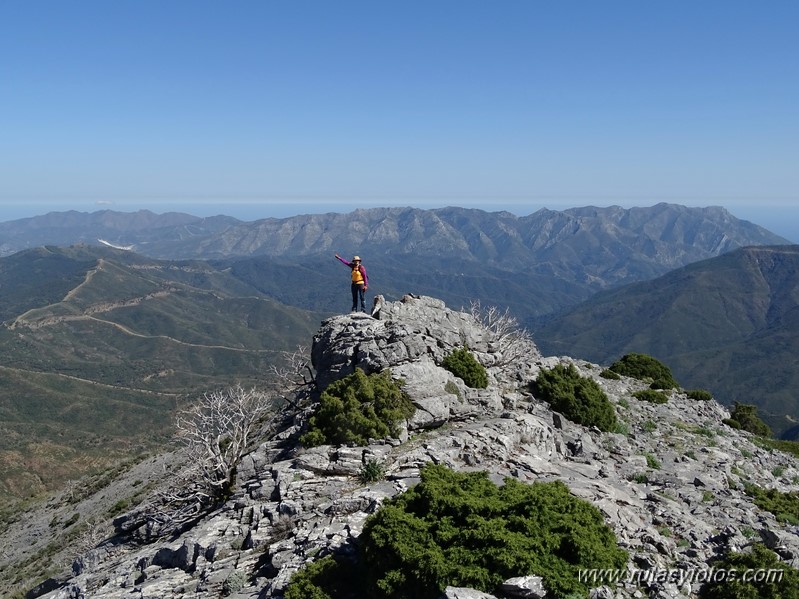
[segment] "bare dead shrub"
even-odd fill
[[[503,311],[496,306],[482,306],[479,300],[472,300],[470,308],[470,312],[474,319],[482,325],[489,333],[491,342],[496,345],[500,358],[494,365],[500,366],[512,363],[530,355],[531,349],[534,345],[530,333],[519,325],[518,321],[507,308]]]
[[[257,425],[273,410],[271,402],[266,394],[253,388],[249,390],[237,385],[224,390],[206,393],[179,414],[176,423],[177,435],[187,448],[190,462],[199,472],[199,479],[210,495],[222,496],[228,491],[233,481],[236,468],[249,446]]]
[[[298,346],[294,352],[282,352],[282,361],[278,364],[271,364],[270,370],[277,386],[280,397],[294,407],[298,407],[316,388],[316,381],[314,372],[311,366],[310,357],[307,346]]]

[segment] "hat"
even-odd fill
[[[352,260],[353,262],[356,261],[361,261],[361,259],[358,255],[354,256]]]

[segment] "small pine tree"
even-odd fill
[[[561,413],[568,419],[585,426],[595,426],[603,431],[614,431],[617,425],[615,409],[603,391],[593,379],[582,377],[572,363],[567,366],[559,364],[550,370],[542,370],[531,386],[536,397],[549,403],[553,409]]]
[[[793,492],[784,493],[776,489],[768,489],[760,487],[756,485],[747,483],[745,486],[745,492],[750,496],[757,507],[764,510],[772,513],[778,521],[784,522],[794,525],[799,525],[799,493]]]
[[[611,380],[620,380],[620,375],[614,371],[607,369],[605,369],[600,372],[600,377]]]
[[[710,391],[703,389],[693,389],[686,392],[688,398],[698,401],[709,401],[713,399],[713,395]]]
[[[799,571],[788,564],[779,560],[776,554],[761,544],[755,544],[750,553],[731,553],[723,561],[713,564],[715,571],[737,571],[738,577],[726,576],[721,580],[707,583],[701,587],[699,594],[700,599],[786,599],[799,597]],[[762,576],[743,577],[744,572],[765,574]],[[781,571],[780,575],[776,576],[776,571]],[[773,575],[767,576],[770,571]]]
[[[487,374],[485,368],[481,365],[467,348],[461,348],[454,351],[443,359],[442,366],[456,376],[462,379],[466,385],[472,388],[485,389],[488,384]]]
[[[737,421],[731,418],[726,418],[722,420],[722,422],[731,428],[735,429],[736,430],[741,430],[741,424]]]
[[[360,369],[356,369],[354,373],[329,385],[321,395],[319,406],[309,421],[308,431],[299,439],[307,447],[325,444],[338,444],[365,445],[371,437],[377,439],[398,435],[402,421],[411,417],[416,410],[411,401],[403,391],[400,384],[392,379],[389,371],[367,375]]]
[[[562,482],[524,484],[514,479],[506,479],[504,485],[498,486],[491,482],[486,472],[457,473],[441,465],[427,465],[421,471],[422,483],[388,502],[366,524],[361,537],[365,569],[369,573],[370,597],[436,599],[447,585],[470,587],[492,593],[498,592],[503,581],[520,573],[540,574],[552,598],[561,598],[577,593],[584,595],[589,589],[575,575],[580,568],[605,567],[623,567],[627,562],[627,553],[617,547],[615,536],[595,506],[574,496]]]
[[[740,429],[744,430],[762,437],[771,437],[772,433],[771,428],[757,416],[757,407],[754,405],[743,404],[735,402],[733,411],[730,419],[738,424]]]
[[[629,353],[611,365],[609,369],[623,376],[627,376],[641,380],[647,380],[651,381],[651,387],[655,389],[670,389],[679,387],[669,368],[653,357],[645,354],[635,353]]]
[[[290,583],[285,592],[284,599],[354,599],[362,596],[357,587],[362,574],[357,573],[355,564],[328,555],[322,559],[312,562],[293,576]]]
[[[492,593],[498,592],[505,579],[525,573],[542,575],[550,598],[587,597],[588,587],[578,576],[578,571],[593,568],[622,568],[627,564],[628,554],[618,547],[615,535],[594,505],[573,495],[562,481],[526,484],[510,478],[500,487],[489,479],[487,472],[458,473],[442,465],[427,464],[420,471],[421,482],[410,490],[386,501],[376,513],[368,518],[358,539],[354,561],[327,556],[295,574],[286,590],[285,599],[353,599],[364,597],[375,599],[437,599],[446,586],[466,586]]]
[[[660,404],[667,403],[668,397],[666,394],[659,390],[650,388],[637,391],[632,394],[635,397],[640,400],[656,404]]]

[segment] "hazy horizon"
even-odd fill
[[[202,202],[157,200],[143,201],[139,200],[66,202],[62,201],[15,203],[0,203],[0,222],[4,222],[43,215],[52,212],[63,212],[73,210],[81,212],[93,212],[107,210],[122,212],[135,212],[139,210],[149,210],[155,213],[180,212],[200,217],[224,215],[244,221],[253,221],[266,218],[286,218],[302,214],[345,213],[361,208],[406,207],[433,209],[454,206],[493,212],[506,211],[518,216],[526,216],[543,208],[560,211],[572,208],[591,206],[604,207],[616,205],[625,208],[652,206],[662,201],[654,201],[646,204],[625,202],[593,202],[577,203],[560,200],[547,202],[498,200],[492,203],[472,201],[460,202],[444,200],[392,200],[384,203],[357,201],[338,198],[324,200],[306,198],[292,201],[206,201]],[[741,204],[724,207],[736,218],[751,222],[785,238],[792,243],[799,243],[799,207],[771,206]],[[661,200],[665,203],[696,207],[720,206],[720,204]]]
[[[566,3],[515,0],[494,4],[471,0],[392,3],[308,0],[286,3],[240,0],[224,5],[206,0],[41,2],[4,4],[0,57],[0,219],[14,212],[99,208],[227,214],[243,220],[388,205],[434,208],[450,205],[528,214],[543,206],[554,210],[591,205],[648,206],[662,201],[691,206],[718,205],[789,239],[799,240],[799,77],[794,77],[799,50],[799,4],[782,0],[766,3],[728,1],[643,3],[630,0]]]

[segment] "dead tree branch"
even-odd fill
[[[479,300],[473,300],[471,304],[470,312],[474,319],[482,325],[491,334],[491,342],[496,345],[500,357],[496,365],[506,365],[529,355],[531,349],[534,345],[530,333],[519,325],[518,321],[507,308],[503,312],[496,306],[482,306]]]
[[[283,362],[279,365],[271,365],[270,370],[278,386],[278,392],[282,398],[295,408],[316,389],[316,381],[315,374],[311,366],[308,348],[304,346],[298,346],[294,352],[283,352]]]
[[[249,447],[252,435],[260,422],[272,409],[271,401],[265,394],[253,388],[248,390],[238,385],[222,391],[207,393],[178,415],[176,426],[178,438],[185,444],[192,464],[199,469],[200,480],[205,484],[210,495],[223,495],[233,482],[236,467]]]
[[[196,522],[228,496],[235,482],[237,468],[245,454],[250,451],[257,440],[274,434],[284,423],[290,408],[279,409],[275,404],[274,397],[254,388],[247,389],[237,385],[224,390],[206,393],[179,413],[176,419],[177,439],[185,446],[175,454],[179,461],[167,485],[153,495],[150,501],[133,512],[119,519],[115,524],[120,532],[130,534],[144,542],[150,542],[170,535]]]

